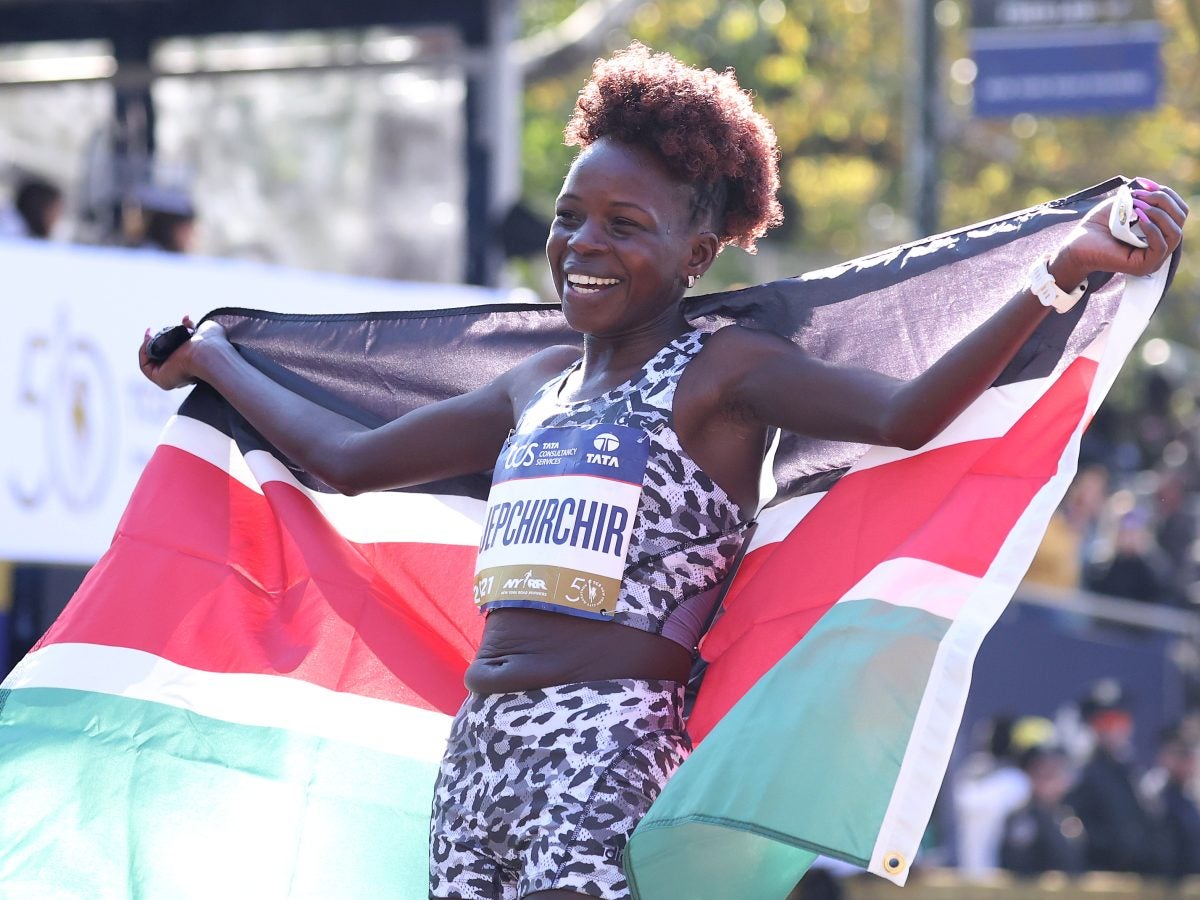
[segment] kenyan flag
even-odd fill
[[[425,850],[433,775],[481,626],[469,588],[489,480],[486,474],[406,490],[342,498],[291,465],[207,388],[195,389],[166,430],[107,552],[59,620],[0,690],[0,882],[13,896],[164,897],[426,897]],[[1014,590],[1071,476],[1080,433],[1166,287],[1167,271],[1150,278],[1095,277],[1086,301],[1068,316],[1051,316],[995,385],[929,446],[913,453],[782,436],[773,459],[775,494],[702,652],[708,665],[689,725],[700,745],[638,828],[625,858],[640,898],[783,897],[818,852],[853,861],[902,883],[924,829],[956,734],[976,649]],[[1030,261],[1059,242],[1082,214],[1117,185],[1114,181],[1073,197],[807,276],[690,301],[693,318],[776,329],[820,357],[908,378],[923,369],[1019,288]],[[572,341],[556,308],[506,305],[426,312],[311,317],[229,310],[214,313],[249,360],[301,393],[370,425],[481,384],[543,346]]]

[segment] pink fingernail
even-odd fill
[[[1148,219],[1141,209],[1135,209],[1135,217],[1140,221],[1148,221]]]
[[[1151,205],[1145,201],[1140,199],[1133,199],[1133,205],[1139,209],[1148,209]]]
[[[1159,184],[1143,176],[1140,176],[1136,179],[1153,191],[1159,190],[1160,186]]]

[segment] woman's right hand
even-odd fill
[[[196,329],[190,317],[184,316],[182,325],[195,329],[191,338],[175,350],[165,361],[158,363],[149,357],[149,347],[152,337],[148,328],[139,351],[139,367],[147,378],[162,389],[168,390],[192,384],[202,377],[200,366],[203,357],[227,342],[223,327],[215,321],[205,321]]]

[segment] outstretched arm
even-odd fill
[[[938,434],[991,384],[1051,310],[1025,288],[918,377],[904,382],[873,372],[835,366],[816,360],[783,341],[760,337],[754,352],[757,362],[747,365],[726,385],[731,406],[756,422],[822,438],[913,448],[919,447]],[[1049,270],[1059,287],[1068,292],[1095,270],[1143,275],[1156,271],[1180,243],[1188,206],[1172,189],[1135,192],[1148,247],[1138,249],[1113,239],[1107,225],[1108,203],[1098,206],[1083,220],[1049,261]]]
[[[562,356],[562,349],[546,351],[475,391],[420,408],[373,430],[293,393],[247,363],[225,337],[224,329],[215,322],[204,322],[193,337],[159,366],[147,357],[148,335],[140,350],[139,361],[144,374],[162,388],[172,388],[199,380],[210,384],[261,433],[291,459],[340,492],[354,494],[368,490],[407,486],[491,468],[514,421],[514,394],[520,394],[537,375],[544,357]]]

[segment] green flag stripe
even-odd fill
[[[625,859],[636,897],[682,896],[704,900],[720,885],[739,884],[747,897],[772,896],[780,878],[798,877],[817,852],[868,865],[937,650],[950,622],[927,611],[870,600],[853,600],[836,604],[799,643],[735,705],[667,786],[633,836]],[[687,865],[667,851],[687,847]],[[712,878],[713,871],[724,871],[725,879]]]
[[[162,704],[76,690],[28,688],[9,691],[0,714],[0,794],[7,798],[0,822],[0,878],[7,896],[39,896],[51,884],[57,895],[96,898],[159,897],[179,898],[244,897],[267,898],[356,896],[405,900],[428,895],[426,852],[429,811],[437,765],[282,729],[233,724]]]

